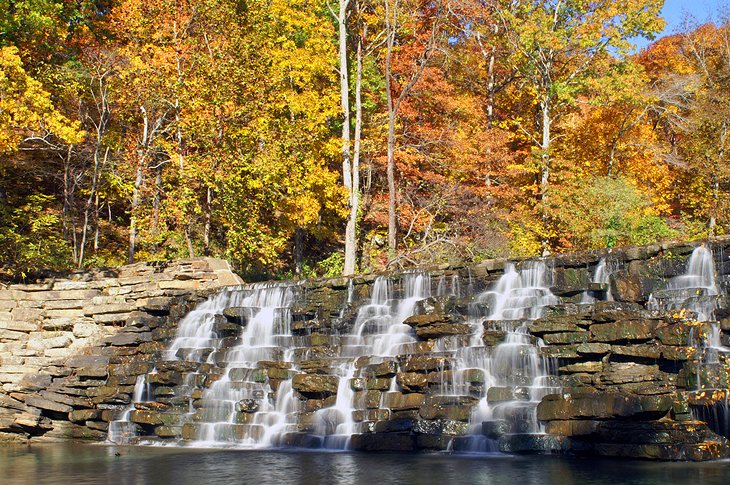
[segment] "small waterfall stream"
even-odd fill
[[[714,312],[717,306],[719,291],[715,281],[715,272],[712,251],[703,245],[694,249],[687,264],[686,272],[669,280],[665,289],[653,293],[649,298],[649,308],[664,311],[674,311],[687,310],[694,313],[698,321],[714,320]]]
[[[730,412],[727,389],[720,387],[710,375],[722,375],[723,361],[720,357],[730,355],[730,349],[721,343],[720,325],[714,318],[721,292],[716,280],[713,252],[704,244],[694,249],[687,263],[685,273],[671,278],[667,283],[666,288],[649,297],[649,307],[654,310],[681,312],[689,312],[688,316],[696,321],[689,334],[688,346],[694,347],[697,356],[695,371],[696,382],[690,401],[697,403],[690,408],[696,418],[705,421],[717,433],[730,437]]]

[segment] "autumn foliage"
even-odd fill
[[[323,0],[81,0],[37,0],[2,9],[0,47],[0,274],[22,278],[44,269],[64,269],[206,255],[225,257],[250,278],[298,274],[336,275],[343,269],[346,220],[353,217],[358,270],[430,264],[460,264],[498,256],[522,256],[713,235],[729,231],[730,25],[725,18],[701,26],[688,21],[681,33],[659,39],[638,53],[631,48],[636,35],[652,39],[663,27],[660,0],[542,0],[339,0],[340,8]],[[343,157],[358,173],[357,197],[351,197],[352,177],[343,166]],[[348,85],[341,80],[343,38]],[[345,112],[341,92],[349,103]]]

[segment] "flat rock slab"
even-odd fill
[[[73,407],[66,404],[61,403],[38,397],[33,396],[29,396],[25,398],[25,403],[30,406],[40,409],[48,410],[63,413],[68,413],[73,411]]]

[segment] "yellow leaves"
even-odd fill
[[[49,93],[43,89],[42,84],[33,78],[24,69],[16,47],[3,47],[0,51],[0,151],[15,151],[22,141],[29,138],[45,138],[49,135],[54,135],[65,143],[78,143],[84,138],[84,133],[80,128],[80,123],[70,121],[55,109]]]

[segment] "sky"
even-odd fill
[[[667,35],[671,35],[680,31],[684,19],[687,13],[692,16],[701,24],[718,17],[723,11],[728,12],[730,5],[730,0],[666,0],[662,11],[662,15],[666,21],[666,26],[664,32],[660,33],[657,38]],[[642,39],[636,40],[637,48],[642,48],[648,45],[649,41]]]

